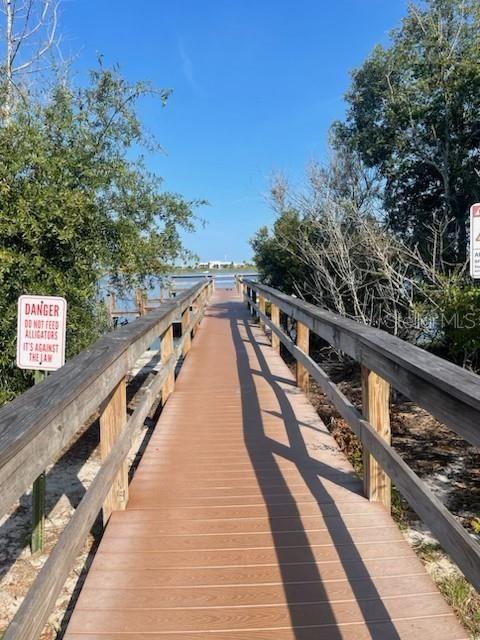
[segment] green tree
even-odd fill
[[[172,262],[185,256],[178,230],[192,228],[194,202],[188,202],[178,195],[161,192],[161,179],[145,170],[141,157],[132,159],[140,145],[155,150],[155,143],[146,135],[136,112],[136,105],[142,96],[155,94],[163,105],[167,99],[169,91],[154,91],[144,83],[129,84],[115,71],[100,67],[92,72],[88,87],[78,88],[59,85],[41,102],[19,103],[0,133],[0,381],[1,401],[21,391],[31,382],[29,373],[17,370],[15,364],[16,300],[22,293],[63,295],[68,301],[67,354],[72,356],[91,342],[105,326],[98,294],[99,282],[118,289],[147,284],[152,277],[161,275]]]
[[[306,277],[306,271],[304,263],[298,256],[298,245],[302,233],[300,216],[294,209],[288,209],[279,213],[271,231],[265,226],[260,228],[251,240],[250,244],[254,252],[254,260],[262,281],[289,294],[299,292],[304,284]]]
[[[466,259],[468,216],[469,205],[480,197],[480,180],[477,172],[480,150],[480,5],[477,0],[429,0],[420,7],[411,5],[400,27],[393,34],[390,48],[377,46],[363,65],[353,73],[353,82],[347,97],[349,108],[346,123],[337,125],[336,137],[360,152],[368,166],[376,168],[385,186],[384,204],[390,226],[419,245],[424,255],[431,255],[432,247],[429,241],[432,225],[444,228],[441,259],[462,264]]]

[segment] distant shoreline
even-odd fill
[[[247,265],[247,266],[235,268],[224,268],[218,269],[214,268],[210,269],[204,269],[196,267],[185,267],[177,268],[164,274],[167,276],[171,276],[185,274],[213,275],[233,275],[239,273],[257,273],[257,269],[255,265]]]

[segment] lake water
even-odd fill
[[[235,286],[235,278],[236,272],[220,272],[211,271],[207,272],[179,273],[173,273],[164,277],[163,282],[153,289],[148,291],[148,299],[160,299],[167,300],[171,298],[173,293],[178,293],[183,290],[190,288],[197,284],[206,280],[209,276],[213,277],[215,284],[215,288],[222,289],[233,289]],[[132,294],[125,297],[117,299],[116,308],[121,309],[130,310],[136,308],[135,295],[132,291]],[[257,273],[242,273],[241,275],[252,279],[256,279]],[[127,318],[119,318],[120,324],[124,324]],[[130,322],[133,316],[128,316]]]

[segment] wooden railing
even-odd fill
[[[187,290],[149,314],[101,338],[92,346],[0,410],[0,513],[5,514],[16,500],[29,490],[35,480],[72,440],[79,430],[91,421],[93,416],[100,414],[101,467],[72,516],[5,633],[2,640],[33,640],[40,635],[74,562],[102,508],[105,523],[113,510],[124,509],[128,498],[128,474],[126,459],[135,433],[143,424],[155,400],[161,394],[164,403],[173,389],[176,362],[179,356],[187,353],[213,287],[210,279]],[[127,416],[126,393],[127,375],[139,357],[160,337],[161,366],[158,372],[147,377],[136,397],[140,400],[132,414]],[[173,325],[181,322],[182,335],[174,350]]]
[[[391,446],[390,439],[389,408],[390,385],[418,404],[467,441],[477,447],[480,443],[480,377],[384,332],[322,309],[262,284],[246,279],[238,278],[237,284],[251,310],[272,333],[272,346],[278,350],[280,341],[297,361],[297,384],[307,390],[309,374],[315,380],[362,443],[364,452],[364,487],[366,496],[390,509],[391,480],[395,484],[412,508],[430,529],[441,545],[476,589],[480,591],[480,545],[464,528]],[[350,356],[362,366],[363,415],[337,387],[322,368],[309,355],[309,332],[320,336],[338,350]],[[280,325],[280,311],[296,322],[296,342],[292,341]],[[266,313],[266,302],[270,303],[270,318]]]
[[[172,289],[170,286],[168,296],[162,295],[156,298],[149,298],[147,292],[143,289],[135,289],[133,298],[134,306],[127,308],[119,308],[117,304],[117,299],[115,293],[111,292],[107,294],[106,301],[107,312],[111,320],[115,321],[122,317],[131,316],[142,316],[157,309],[159,305],[164,303],[180,294],[182,290]],[[198,275],[190,276],[176,276],[176,278],[186,279],[191,278],[199,279]],[[203,279],[213,282],[212,286],[214,286],[213,276],[209,275]],[[164,288],[160,288],[160,293],[163,294]]]

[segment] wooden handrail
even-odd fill
[[[260,293],[287,315],[308,327],[310,331],[324,339],[337,349],[347,354],[364,366],[380,375],[394,387],[475,446],[480,446],[480,380],[479,376],[385,332],[320,308],[267,286],[250,280],[242,279],[243,284]]]
[[[200,283],[147,315],[102,337],[93,345],[68,362],[60,369],[0,409],[0,485],[2,489],[0,496],[0,514],[5,513],[13,502],[28,490],[34,480],[66,445],[80,428],[98,409],[101,402],[105,400],[142,354],[177,318],[199,295],[210,284]]]
[[[158,309],[158,304],[162,304],[177,296],[175,295],[168,297],[149,298],[144,290],[138,289],[135,292],[135,307],[127,309],[121,309],[116,307],[116,299],[115,295],[111,293],[107,294],[107,300],[106,304],[108,313],[112,320],[127,316],[141,316],[153,310]],[[197,279],[202,278],[208,283],[214,283],[214,279],[211,275],[201,276],[197,275],[188,276],[174,276],[177,278],[193,278]]]
[[[380,412],[384,406],[388,408],[388,397],[381,381],[386,381],[438,417],[458,433],[475,445],[480,441],[479,417],[480,377],[381,331],[323,310],[264,285],[250,280],[240,279],[246,301],[250,309],[254,310],[260,321],[272,330],[272,345],[276,347],[278,339],[320,386],[364,446],[364,454],[374,458],[377,468],[365,484],[367,497],[380,500],[388,509],[390,504],[389,483],[384,483],[383,489],[374,498],[368,489],[370,482],[381,484],[382,474],[386,474],[395,484],[421,519],[427,524],[442,546],[476,589],[480,591],[480,546],[391,446],[383,431],[388,424],[382,425]],[[369,422],[337,387],[327,374],[309,355],[307,342],[303,339],[299,345],[295,344],[279,325],[279,309],[362,364],[367,373],[374,372],[379,380],[375,388],[370,388],[370,399],[376,402],[375,426]],[[254,299],[253,293],[271,303],[273,312],[271,319],[264,312],[264,302],[261,306]]]
[[[152,404],[165,381],[174,369],[175,361],[173,357],[161,371],[159,375],[154,377],[144,389],[142,400],[129,419],[126,427],[108,455],[61,535],[45,564],[42,568],[4,635],[2,640],[31,640],[38,638],[44,626],[75,560],[82,548],[85,540],[97,517],[121,464],[130,450],[132,438],[137,428],[141,426],[148,415]]]
[[[173,388],[176,362],[200,322],[213,287],[209,280],[192,287],[144,317],[103,337],[41,383],[33,387],[0,410],[0,510],[3,515],[15,500],[26,492],[40,472],[48,466],[95,413],[99,411],[109,434],[100,470],[85,494],[4,635],[4,640],[33,640],[39,636],[73,563],[102,507],[107,520],[112,509],[124,509],[128,486],[121,486],[121,501],[111,487],[122,469],[136,430],[149,414],[153,403],[167,386],[169,394]],[[157,338],[161,338],[162,364],[158,373],[149,375],[139,390],[140,401],[127,421],[124,387],[128,371]],[[172,334],[172,326],[187,311],[190,320],[182,325],[182,335],[176,352],[170,342],[167,354],[165,347]]]

